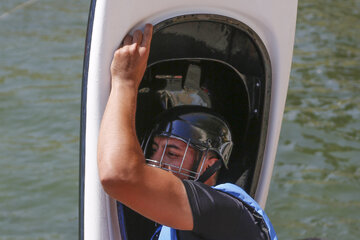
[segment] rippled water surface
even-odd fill
[[[19,5],[27,1],[16,0],[0,1],[0,178],[0,239],[77,239],[78,197],[78,163],[80,91],[84,42],[89,1],[49,0],[28,1],[28,5]]]
[[[78,203],[78,164],[80,92],[83,52],[87,18],[90,1],[86,0],[71,1],[39,0],[2,0],[0,4],[0,191],[0,239],[77,239]],[[309,1],[300,0],[295,47],[289,91],[277,158],[267,206],[267,211],[276,229],[280,239],[299,239],[312,236],[351,240],[359,239],[360,235],[360,69],[360,0]]]
[[[360,1],[320,1],[300,0],[299,4],[295,45],[289,90],[277,157],[267,206],[267,210],[279,235],[279,239],[297,239],[314,236],[319,236],[334,240],[339,239],[353,240],[360,239],[360,99]]]

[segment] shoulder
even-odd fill
[[[240,200],[233,194],[232,194],[225,190],[224,186],[220,187],[216,186],[217,187],[212,187],[207,185],[200,182],[196,182],[188,180],[183,180],[183,183],[185,187],[190,203],[204,202],[209,201],[213,204],[218,205],[224,201],[229,200],[229,201],[233,201],[235,199],[237,203]],[[215,202],[215,200],[219,201],[221,202]],[[198,201],[196,202],[191,202],[193,201]],[[229,184],[232,185],[234,184]]]
[[[261,230],[257,224],[257,220],[249,209],[241,200],[225,191],[214,188],[198,182],[188,181],[183,181],[188,197],[193,216],[194,224],[193,232],[205,239],[238,239],[240,235],[246,237],[243,239],[263,239]]]
[[[199,182],[190,181],[185,179],[183,182],[185,187],[188,199],[190,203],[191,207],[196,208],[192,210],[200,210],[205,211],[209,206],[214,212],[214,208],[219,206],[226,207],[225,202],[232,203],[238,202],[238,199],[236,199],[225,192]]]
[[[229,221],[236,222],[240,215],[242,215],[244,211],[247,211],[248,206],[239,198],[239,194],[233,194],[239,192],[232,189],[238,187],[243,191],[240,187],[232,184],[221,185],[214,187],[209,186],[199,182],[185,180],[183,181],[186,191],[187,195],[193,215],[194,223],[194,228],[196,228],[196,224],[198,224],[202,218],[210,217],[226,216],[226,218],[224,217],[224,221],[229,222]],[[229,186],[234,187],[229,190]]]

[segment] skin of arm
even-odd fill
[[[111,67],[111,91],[101,123],[98,142],[98,164],[100,180],[103,187],[107,194],[144,216],[158,223],[182,230],[193,230],[193,218],[185,188],[181,180],[169,172],[146,165],[144,156],[136,135],[135,122],[136,105],[138,88],[145,71],[149,54],[152,32],[152,25],[146,24],[144,34],[139,30],[135,31],[133,36],[127,35],[119,49],[115,51]]]

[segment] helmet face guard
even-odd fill
[[[145,146],[143,146],[146,163],[151,166],[161,168],[171,172],[175,175],[182,179],[197,180],[200,176],[208,152],[207,150],[201,151],[195,148],[191,143],[190,139],[186,142],[182,139],[178,137],[169,135],[164,133],[154,133],[149,136]]]
[[[168,110],[161,114],[158,119],[150,134],[145,137],[142,146],[147,163],[151,166],[158,167],[172,172],[179,177],[195,180],[199,179],[202,172],[205,161],[210,151],[216,154],[223,164],[227,167],[232,147],[231,135],[228,127],[224,120],[206,108],[195,106],[180,106]]]

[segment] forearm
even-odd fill
[[[113,184],[117,185],[124,181],[131,181],[134,175],[136,175],[136,171],[145,164],[143,155],[136,136],[135,123],[136,102],[137,94],[137,89],[131,86],[127,86],[123,84],[113,83],[111,91],[103,117],[99,134],[98,151],[98,162],[100,179],[104,182],[113,182]]]

